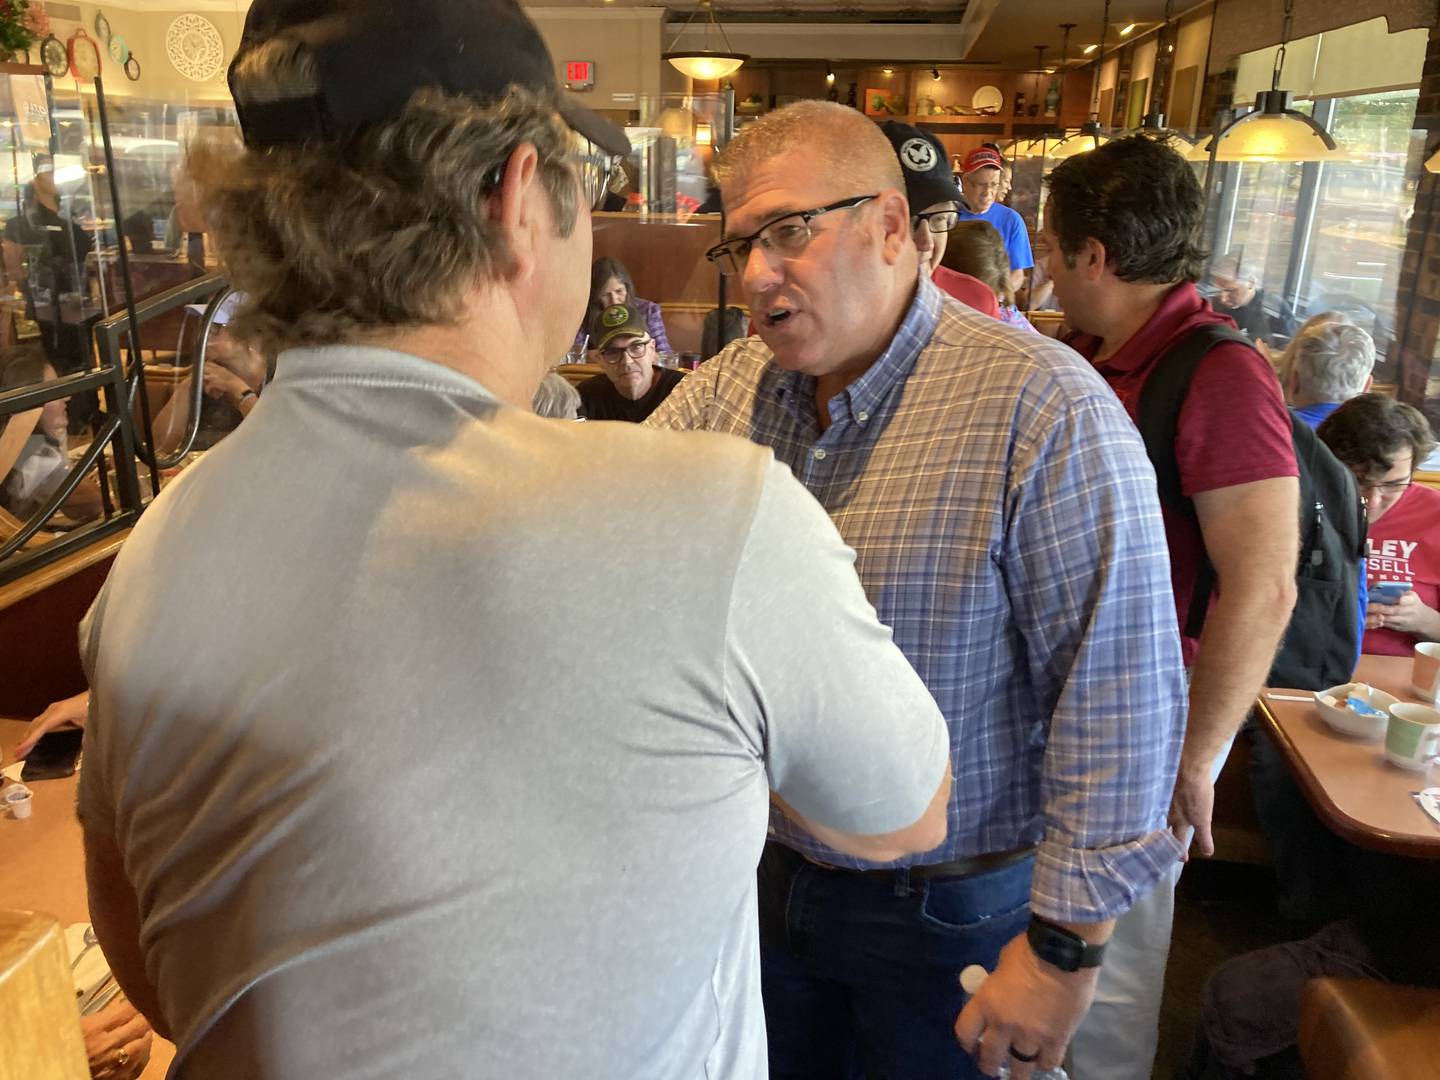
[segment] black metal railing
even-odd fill
[[[131,312],[123,311],[99,321],[92,330],[99,363],[94,370],[0,392],[0,422],[80,393],[100,392],[106,405],[90,446],[68,469],[65,479],[13,534],[0,542],[0,584],[6,583],[134,524],[146,503],[140,488],[140,462],[148,466],[152,494],[159,494],[161,470],[177,464],[194,442],[199,409],[192,409],[191,422],[179,453],[159,457],[149,432],[136,432],[135,414],[150,417],[149,398],[138,340],[146,323],[190,304],[207,301],[192,377],[192,391],[202,388],[203,350],[217,311],[229,288],[224,276],[211,273],[131,304],[136,332],[132,334]],[[97,473],[102,511],[97,520],[55,533],[52,518],[92,469]],[[31,544],[48,526],[54,534],[42,543]]]

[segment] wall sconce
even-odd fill
[[[709,146],[713,144],[713,126],[709,123],[701,122],[697,124],[695,132],[695,141],[697,145],[704,146]]]

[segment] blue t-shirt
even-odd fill
[[[1339,403],[1330,403],[1326,402],[1292,409],[1293,413],[1312,429],[1317,428],[1321,422],[1339,407]]]
[[[998,230],[1002,237],[1012,270],[1030,269],[1034,263],[1029,237],[1023,219],[1017,212],[1001,203],[995,201],[985,213],[978,214],[962,208],[960,212],[960,220],[979,220],[987,222]]]

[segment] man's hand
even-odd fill
[[[1091,1003],[1099,969],[1093,968],[1066,973],[1038,959],[1023,932],[1003,947],[998,964],[958,1017],[954,1028],[958,1041],[977,1061],[986,1075],[997,1076],[1003,1063],[1009,1061],[1012,1080],[1027,1080],[1035,1070],[1059,1067],[1069,1043]],[[1033,1062],[1022,1061],[1011,1054],[1012,1048],[1021,1055],[1038,1055]]]
[[[1169,827],[1184,849],[1180,860],[1188,861],[1192,843],[1198,855],[1209,858],[1214,852],[1211,825],[1214,801],[1214,786],[1207,767],[1187,768],[1183,762],[1177,777],[1168,818]]]
[[[1420,601],[1414,591],[1410,590],[1402,595],[1398,602],[1392,605],[1372,603],[1367,606],[1366,629],[1379,628],[1394,630],[1432,640],[1440,639],[1440,613]]]
[[[141,1075],[150,1057],[153,1039],[150,1026],[129,1001],[122,996],[94,1015],[81,1018],[81,1028],[91,1075],[94,1080],[133,1080]]]
[[[52,703],[40,716],[31,721],[16,748],[16,758],[24,759],[40,738],[47,733],[61,727],[84,727],[88,713],[90,691],[86,690],[72,697]]]

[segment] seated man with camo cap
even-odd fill
[[[649,333],[643,313],[628,303],[603,308],[588,330],[604,374],[593,377],[578,385],[584,416],[589,420],[616,420],[640,423],[661,404],[683,377],[679,371],[658,367],[655,340]]]
[[[958,210],[964,206],[963,195],[952,174],[946,152],[935,135],[913,126],[896,121],[886,121],[879,126],[893,146],[902,167],[906,197],[910,207],[914,243],[919,254],[921,274],[928,274],[942,290],[968,306],[998,319],[999,309],[993,290],[976,278],[941,265],[949,233],[959,219]]]

